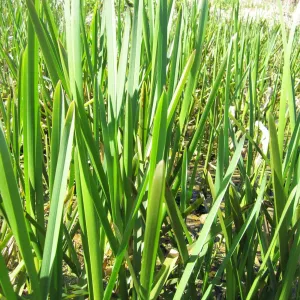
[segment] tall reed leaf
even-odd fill
[[[149,299],[149,297],[151,290],[156,259],[160,228],[160,217],[165,186],[165,165],[164,161],[160,161],[157,165],[154,174],[152,183],[150,187],[150,192],[148,204],[147,209],[147,213],[145,230],[144,245],[142,261],[141,278],[141,286],[142,290],[141,293],[144,299]]]
[[[226,192],[231,179],[233,173],[235,169],[240,158],[241,153],[244,143],[245,137],[242,137],[238,145],[230,163],[226,173],[222,180],[218,194],[214,203],[210,211],[203,227],[192,251],[191,250],[190,258],[186,266],[183,274],[178,286],[175,294],[174,299],[181,299],[187,284],[190,279],[197,260],[197,258],[201,251],[205,243],[206,238],[208,235],[216,215],[220,204]]]
[[[40,285],[38,280],[37,271],[34,264],[34,257],[32,254],[32,250],[29,238],[29,234],[26,228],[26,224],[24,216],[24,212],[20,196],[11,161],[11,157],[6,142],[2,125],[0,122],[0,172],[2,175],[0,182],[0,191],[5,211],[11,228],[24,261],[27,272],[31,282],[31,291],[38,299],[40,296]]]
[[[40,276],[43,295],[43,299],[47,299],[52,271],[54,261],[56,254],[56,249],[58,242],[61,225],[64,206],[64,201],[66,196],[66,192],[69,169],[72,154],[73,138],[74,134],[75,104],[73,101],[69,107],[69,109],[66,117],[63,131],[59,147],[59,151],[53,187],[48,225],[46,235],[45,246]]]
[[[276,129],[273,117],[270,112],[268,122],[269,120],[270,144],[271,161],[272,179],[273,187],[274,191],[275,213],[277,226],[282,214],[286,201],[286,196],[284,190],[283,180],[282,175],[282,166],[278,141]],[[288,254],[287,226],[286,220],[282,225],[279,234],[279,241],[281,256],[281,261],[283,272],[286,266]]]
[[[15,293],[9,277],[7,268],[6,267],[5,261],[1,253],[0,254],[0,283],[4,296],[8,299],[17,300],[17,296]]]

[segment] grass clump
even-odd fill
[[[35,299],[114,299],[158,299],[206,298],[250,299],[259,297],[276,299],[299,298],[299,212],[300,190],[299,46],[298,5],[293,22],[287,27],[278,1],[279,20],[270,25],[266,20],[242,18],[238,0],[232,2],[225,13],[208,1],[108,1],[101,2],[66,0],[62,3],[33,0],[6,0],[1,2],[0,89],[0,294],[8,299],[28,298]],[[196,225],[191,226],[191,220],[196,220]]]

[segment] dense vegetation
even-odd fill
[[[213,298],[240,299],[270,298],[275,299],[300,298],[299,270],[300,248],[300,161],[299,157],[300,129],[299,105],[300,89],[300,54],[298,12],[289,26],[284,23],[280,0],[277,4],[281,19],[271,25],[266,21],[241,17],[238,1],[231,1],[232,6],[225,12],[207,1],[143,0],[94,1],[66,0],[62,3],[43,0],[1,0],[0,28],[0,295],[10,300],[21,298],[40,299],[114,299],[209,299]],[[206,205],[208,215],[195,234],[186,222],[189,217],[199,218],[199,205]]]

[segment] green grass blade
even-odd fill
[[[143,299],[148,299],[151,291],[157,252],[160,227],[160,217],[165,186],[165,165],[164,161],[160,161],[157,165],[153,176],[153,180],[150,186],[150,191],[148,204],[145,230],[144,245],[143,255],[142,259],[141,280],[141,292]]]
[[[193,52],[190,56],[185,67],[181,77],[175,90],[169,105],[168,112],[167,122],[167,126],[168,128],[174,115],[178,104],[180,99],[181,94],[183,90],[185,84],[188,78],[189,73],[193,65],[196,53],[194,50]]]
[[[286,201],[286,196],[284,190],[283,180],[282,175],[282,165],[281,161],[280,148],[278,142],[277,133],[274,120],[272,115],[270,112],[268,121],[269,125],[270,139],[271,168],[272,174],[272,180],[274,192],[275,212],[277,227],[283,211]],[[279,240],[281,259],[281,261],[283,272],[285,269],[288,257],[288,251],[287,228],[287,221],[284,221],[281,227],[279,234]]]
[[[176,264],[178,260],[178,253],[175,249],[171,249],[166,258],[161,268],[157,274],[156,278],[154,280],[153,287],[150,294],[150,299],[156,299],[158,298],[161,291],[164,287],[167,280],[176,267]]]
[[[117,103],[116,95],[117,93],[117,50],[116,29],[116,25],[115,18],[116,20],[114,2],[108,0],[104,2],[104,7],[105,13],[104,11],[105,24],[107,39],[107,49],[108,53],[107,57],[108,63],[108,95],[109,99],[108,102],[109,106],[108,111],[109,120],[111,114],[110,110],[111,108],[113,113],[114,119],[117,119],[117,112],[119,111],[120,103]],[[109,107],[111,103],[112,107]]]
[[[120,244],[120,246],[116,255],[116,260],[113,269],[112,273],[105,291],[104,299],[108,300],[111,299],[111,294],[122,262],[124,257],[130,236],[135,224],[136,220],[138,216],[138,212],[142,203],[147,188],[149,176],[149,172],[147,170],[146,173],[139,188],[137,198],[135,202],[135,206],[133,207],[130,215],[129,220],[124,231],[123,238]]]
[[[199,70],[199,66],[201,62],[203,42],[204,42],[204,37],[206,32],[206,28],[208,15],[208,1],[204,0],[201,4],[201,13],[200,18],[199,25],[197,29],[197,35],[195,44],[194,48],[196,49],[196,55],[188,82],[188,84],[185,93],[181,111],[179,119],[180,121],[180,127],[182,131],[182,129],[190,106],[193,92],[195,88],[195,85],[197,78]]]
[[[26,0],[26,2],[32,22],[35,31],[39,41],[39,44],[42,50],[46,64],[50,74],[53,84],[56,85],[59,79],[62,81],[64,87],[66,88],[66,84],[63,76],[60,64],[57,59],[59,57],[58,53],[55,53],[55,49],[51,46],[50,38],[45,31],[34,6],[32,0]]]
[[[43,295],[43,299],[47,299],[53,267],[54,259],[55,259],[62,219],[63,212],[63,208],[66,192],[69,169],[72,155],[73,136],[74,136],[75,103],[73,101],[70,105],[65,121],[64,127],[59,147],[59,151],[54,182],[53,187],[50,211],[45,243],[45,248],[44,250],[40,276]]]
[[[61,84],[59,81],[55,89],[54,96],[53,106],[52,127],[51,148],[50,169],[50,173],[49,184],[50,196],[52,193],[53,187],[56,169],[58,157],[59,155],[59,148],[61,137],[63,125],[64,115],[64,109],[63,111],[64,104],[62,94],[62,89]]]
[[[118,85],[116,99],[117,104],[116,107],[116,119],[118,119],[123,102],[124,94],[125,82],[126,78],[127,62],[129,48],[130,26],[131,26],[129,13],[127,11],[125,18],[125,25],[123,37],[122,41],[122,45],[118,67],[117,81]]]
[[[184,292],[186,286],[190,278],[196,263],[197,257],[202,250],[205,243],[206,238],[208,235],[212,224],[214,220],[218,210],[220,204],[226,192],[233,173],[240,158],[241,153],[244,143],[244,136],[239,143],[225,175],[222,181],[218,194],[214,203],[208,215],[204,225],[199,236],[195,245],[190,255],[190,258],[187,264],[174,296],[174,299],[181,299]]]
[[[248,293],[246,300],[254,299],[253,298],[256,293],[259,286],[258,286],[260,282],[262,279],[265,269],[267,263],[268,263],[270,255],[274,250],[274,248],[278,242],[278,236],[281,229],[281,227],[284,223],[286,218],[287,213],[291,205],[296,199],[298,203],[300,194],[298,191],[298,195],[295,200],[295,196],[297,192],[297,187],[295,187],[291,192],[286,202],[279,221],[273,236],[267,252],[265,255],[262,263],[255,279]]]
[[[283,283],[282,288],[279,299],[281,300],[288,299],[289,299],[291,292],[293,282],[295,277],[295,273],[297,268],[297,263],[294,263],[299,261],[300,245],[300,223],[298,219],[298,225],[296,229],[296,236],[295,234],[293,245],[292,245],[289,257],[286,268],[286,270],[283,277]]]
[[[215,284],[218,284],[221,279],[222,273],[225,270],[226,266],[229,262],[233,254],[236,250],[238,246],[238,245],[245,234],[253,219],[258,217],[258,213],[261,207],[262,202],[266,184],[266,178],[265,176],[260,187],[260,190],[259,195],[251,212],[247,219],[247,220],[243,225],[239,232],[234,238],[232,242],[231,246],[229,250],[226,254],[226,256],[214,277],[210,285],[207,289],[203,296],[203,299],[207,299],[209,296],[212,289]]]
[[[4,296],[7,299],[17,300],[18,299],[17,296],[14,291],[12,284],[11,284],[7,268],[6,267],[5,261],[1,253],[0,254],[0,283]]]
[[[79,145],[79,152],[80,183],[82,190],[83,203],[85,218],[86,235],[88,247],[90,262],[91,275],[90,282],[92,284],[89,288],[91,294],[94,299],[103,299],[102,270],[102,260],[100,256],[100,248],[99,241],[100,231],[98,226],[98,221],[96,213],[94,207],[93,196],[91,193],[91,183],[90,185],[91,178],[86,167],[86,160],[83,153],[82,145]]]
[[[0,124],[0,171],[2,175],[2,180],[0,180],[0,192],[3,200],[3,204],[9,221],[10,226],[13,232],[21,254],[24,260],[25,264],[31,283],[31,290],[38,299],[40,296],[40,287],[34,263],[34,256],[32,255],[28,232],[26,231],[26,227],[22,204],[17,184],[15,179],[10,157],[1,122]]]

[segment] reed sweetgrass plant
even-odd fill
[[[143,0],[93,1],[67,0],[62,2],[41,0],[5,0],[1,2],[0,49],[0,295],[10,299],[26,298],[37,299],[114,299],[193,299],[219,297],[231,299],[250,299],[269,296],[273,299],[300,298],[299,278],[300,228],[299,214],[300,188],[300,126],[299,107],[300,87],[299,4],[295,11],[294,21],[288,27],[284,22],[280,0],[277,5],[282,17],[272,27],[265,21],[243,17],[237,0],[225,13],[208,1]],[[199,218],[195,209],[204,203],[209,211],[203,224],[197,223],[198,233],[193,234],[187,218]],[[199,187],[207,197],[191,203],[192,193]]]

